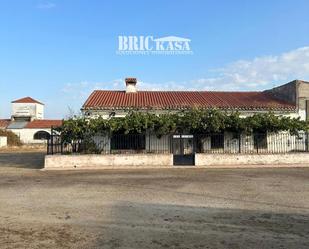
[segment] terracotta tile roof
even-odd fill
[[[30,97],[26,97],[12,101],[12,103],[36,103],[44,105],[44,104]]]
[[[89,97],[84,104],[82,109],[86,110],[89,109],[169,109],[173,110],[177,109],[200,108],[238,109],[243,110],[251,110],[255,109],[266,110],[293,110],[296,108],[295,104],[274,98],[273,96],[266,92],[227,92],[205,91],[139,91],[136,93],[125,93],[125,91],[111,91],[95,90]]]
[[[57,127],[57,126],[61,126],[63,121],[61,120],[35,120],[30,122],[24,127],[27,128],[34,128],[38,129],[43,128],[51,128],[52,126]]]
[[[11,120],[9,119],[0,119],[0,128],[5,128],[10,124]]]

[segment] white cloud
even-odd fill
[[[55,8],[56,6],[56,4],[51,2],[40,2],[42,3],[38,3],[36,6],[36,8],[41,9],[48,9]]]
[[[161,90],[165,91],[170,90],[221,90],[225,91],[254,90],[262,90],[297,79],[309,80],[309,47],[303,47],[279,55],[263,56],[255,58],[251,60],[241,60],[233,62],[221,68],[210,70],[208,71],[211,77],[203,77],[186,81],[176,82],[177,81],[161,82],[146,82],[138,79],[138,90]],[[124,79],[117,79],[107,82],[94,82],[84,81],[65,84],[61,91],[62,95],[61,100],[59,100],[59,109],[67,104],[77,113],[84,102],[93,90],[99,89],[106,90],[124,90],[125,86]]]
[[[255,58],[251,60],[241,60],[233,62],[221,68],[210,70],[209,73],[213,77],[204,77],[187,81],[178,82],[174,81],[164,82],[147,82],[139,80],[137,86],[139,90],[217,90],[229,91],[250,90],[261,90],[270,88],[276,85],[282,84],[295,79],[300,79],[309,80],[309,47],[302,47],[279,55],[263,56]],[[107,83],[99,82],[90,82],[86,81],[77,83],[67,83],[61,91],[72,100],[85,100],[94,89],[116,90],[124,90],[125,86],[124,79],[116,79]]]
[[[61,90],[61,91],[68,99],[73,100],[85,100],[89,96],[92,91],[97,90],[106,90],[123,89],[124,84],[124,80],[120,79],[115,79],[115,80],[108,82],[102,83],[104,82],[95,82],[83,81],[75,83],[67,83]]]
[[[304,47],[274,56],[266,56],[258,57],[252,60],[240,60],[232,63],[220,69],[215,70],[218,76],[211,78],[206,77],[191,81],[195,88],[200,89],[223,90],[257,90],[273,87],[274,84],[283,83],[296,79],[309,79],[309,47]]]
[[[257,57],[251,60],[239,60],[231,63],[221,68],[209,70],[209,74],[213,77],[205,77],[191,80],[184,82],[146,83],[143,82],[139,83],[141,88],[152,90],[204,90],[223,90],[227,91],[252,90],[262,90],[273,87],[275,85],[286,83],[292,80],[297,79],[309,80],[309,47],[303,47],[277,55],[265,56]]]

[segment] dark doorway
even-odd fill
[[[192,135],[173,135],[172,139],[173,151],[173,164],[176,165],[195,165],[195,155],[194,136]]]
[[[48,132],[44,131],[39,131],[35,133],[33,137],[34,140],[46,140],[50,139],[50,134]]]

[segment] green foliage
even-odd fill
[[[5,130],[1,130],[0,128],[0,136],[6,136],[7,138],[7,144],[10,146],[18,146],[22,145],[22,144],[19,137],[14,133],[11,131]]]
[[[293,135],[299,134],[298,133],[298,131],[307,131],[309,127],[308,122],[300,120],[300,118],[293,118],[281,116],[277,116],[272,113],[267,113],[263,114],[256,114],[247,118],[243,119],[245,129],[244,130],[248,132],[258,132],[256,133],[271,132],[288,131]]]
[[[86,141],[90,141],[91,137],[96,134],[139,134],[148,131],[155,133],[159,138],[163,135],[178,132],[186,132],[195,134],[216,133],[224,131],[229,131],[238,133],[243,132],[253,132],[260,133],[268,131],[271,132],[288,131],[292,134],[296,134],[300,131],[307,131],[309,127],[307,121],[301,121],[298,117],[297,119],[288,117],[274,115],[274,113],[263,113],[257,114],[247,117],[240,117],[240,113],[236,112],[229,113],[216,110],[207,110],[193,109],[185,112],[161,114],[159,115],[149,113],[137,112],[131,112],[126,117],[120,118],[112,118],[107,120],[100,117],[96,119],[88,119],[81,117],[76,117],[65,120],[62,126],[56,129],[61,133],[63,141],[69,142],[82,140]]]

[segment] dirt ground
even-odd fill
[[[309,248],[309,168],[220,169],[109,170],[93,171],[41,171],[44,154],[39,152],[33,153],[15,153],[0,153],[0,248],[149,248],[153,249],[164,248],[248,248],[252,249],[273,248]]]

